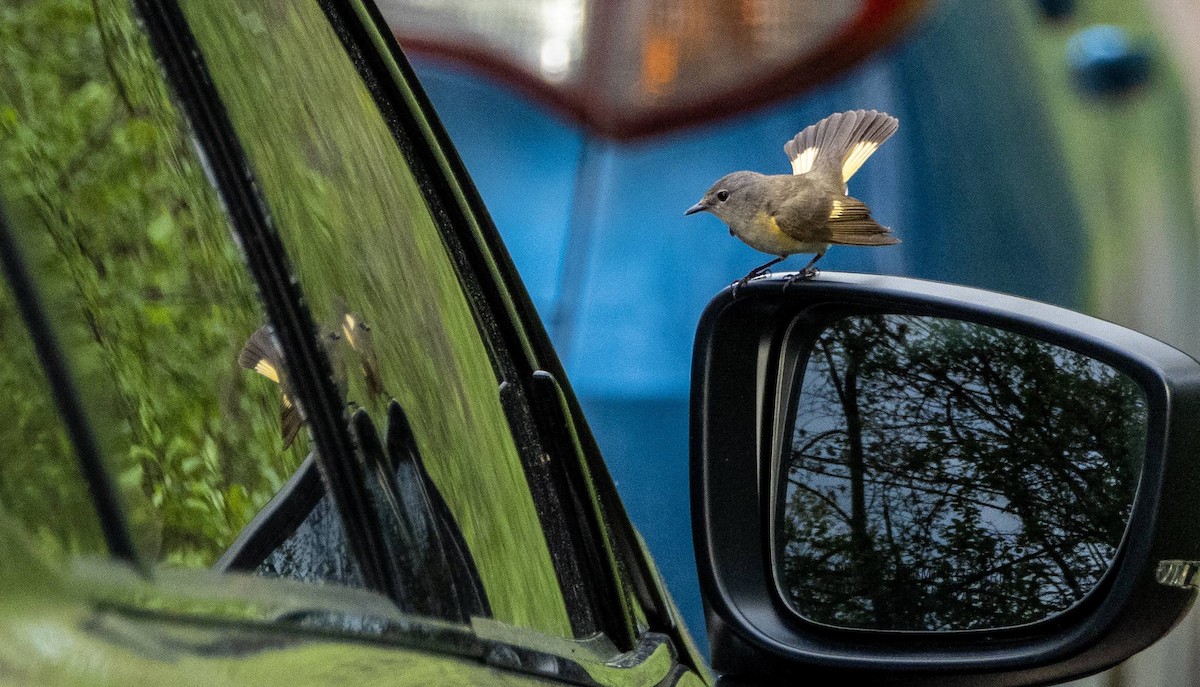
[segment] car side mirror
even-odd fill
[[[691,441],[693,528],[716,672],[738,684],[767,683],[789,676],[894,685],[1033,685],[1060,681],[1102,670],[1149,646],[1181,618],[1195,598],[1200,542],[1193,506],[1200,481],[1200,362],[1165,344],[1128,329],[1058,307],[976,289],[902,278],[824,272],[815,279],[789,286],[784,279],[762,279],[717,295],[701,318],[694,356]]]

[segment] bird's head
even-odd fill
[[[688,215],[703,211],[707,211],[728,223],[736,217],[738,208],[744,207],[744,201],[747,188],[756,180],[764,176],[756,172],[746,171],[740,171],[726,175],[713,184],[704,195],[699,202],[689,208],[684,214]]]

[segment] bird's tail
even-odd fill
[[[273,340],[270,325],[263,325],[252,334],[240,352],[238,358],[238,363],[241,367],[254,370],[275,382],[280,383],[282,374],[280,368],[282,357],[280,350]]]
[[[873,110],[857,110],[834,114],[804,129],[785,145],[784,149],[792,163],[794,174],[804,174],[814,170],[840,174],[843,183],[847,182],[877,148],[898,130],[898,120],[890,115]]]

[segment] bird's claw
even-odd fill
[[[786,280],[783,286],[783,291],[797,282],[806,281],[810,280],[816,277],[819,271],[816,267],[809,266],[789,276]]]
[[[798,282],[807,281],[814,278],[820,273],[816,267],[810,266],[788,276],[784,281],[782,289],[784,292],[789,287]],[[769,276],[773,273],[768,269],[753,271],[741,279],[732,282],[730,286],[733,298],[737,297],[739,289],[747,285],[750,281]]]
[[[758,269],[752,271],[743,278],[733,282],[731,285],[732,296],[736,298],[739,289],[743,287],[751,281],[760,278],[769,276],[773,273],[768,269]]]

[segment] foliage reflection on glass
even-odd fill
[[[0,196],[71,368],[91,423],[121,490],[138,543],[148,560],[190,567],[209,566],[288,479],[306,453],[305,437],[285,451],[280,436],[278,399],[236,364],[240,346],[265,318],[217,198],[129,3],[122,0],[35,0],[0,14]],[[23,421],[4,423],[0,435],[4,445],[37,448],[5,452],[0,462],[6,476],[20,476],[24,497],[5,497],[5,506],[22,517],[45,510],[39,495],[53,492],[58,475],[40,466],[74,460],[31,354],[0,358],[0,377],[7,392],[0,413]],[[24,335],[14,309],[0,307],[5,343]]]
[[[1144,393],[1132,379],[1104,364],[1077,353],[1018,334],[976,324],[928,317],[876,315],[844,318],[825,330],[810,352],[798,401],[790,454],[786,457],[779,574],[788,600],[799,614],[813,621],[844,627],[932,631],[997,628],[1039,621],[1068,609],[1094,589],[1113,561],[1125,530],[1145,452],[1147,413]]]

